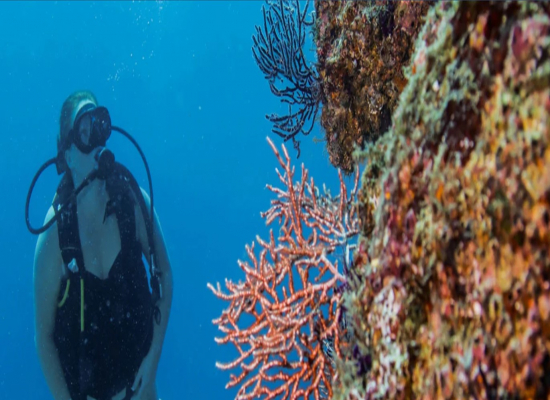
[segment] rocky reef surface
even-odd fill
[[[550,395],[550,34],[549,5],[545,3],[515,2],[357,2],[316,1],[319,68],[324,96],[322,121],[331,162],[349,173],[357,164],[363,168],[359,199],[361,235],[350,281],[342,303],[349,331],[343,341],[334,390],[336,399],[398,398],[447,399],[547,399]]]

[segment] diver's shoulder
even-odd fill
[[[48,210],[45,217],[44,223],[48,222],[55,214],[54,206],[52,205],[51,205]]]
[[[57,223],[53,223],[47,230],[39,234],[36,244],[34,258],[34,276],[42,282],[49,282],[47,286],[55,287],[57,281],[59,277],[58,266],[62,264],[62,257],[59,244],[58,231]],[[45,223],[51,219],[55,214],[53,208],[50,208],[45,219]]]
[[[59,240],[58,237],[58,225],[55,221],[50,227],[39,235],[38,244],[39,247],[49,246],[58,247]],[[55,211],[53,205],[47,210],[46,216],[44,220],[44,224],[48,223],[51,219],[55,217]]]
[[[140,190],[143,197],[147,206],[149,207],[150,205],[150,197],[148,193],[144,188],[140,186]]]

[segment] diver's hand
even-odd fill
[[[156,371],[158,363],[158,359],[150,351],[144,358],[138,371],[132,387],[134,394],[131,399],[136,400],[144,399],[150,392],[154,393],[155,389]]]

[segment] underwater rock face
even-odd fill
[[[364,133],[376,127],[376,118],[365,124],[353,107],[371,116],[364,103],[351,105],[351,98],[335,90],[334,102],[349,102],[340,123],[324,127],[339,145],[327,142],[335,164],[344,167],[347,160],[340,137],[356,142],[359,136],[373,140],[355,160],[368,162],[362,178],[361,208],[362,236],[354,269],[359,278],[344,295],[344,304],[353,338],[342,346],[343,357],[338,363],[338,383],[334,385],[336,399],[404,398],[433,399],[507,399],[550,398],[550,5],[545,3],[499,2],[440,2],[429,10],[404,79],[408,82],[401,94],[388,133],[377,139]],[[355,3],[318,2],[317,8],[341,8],[342,19]],[[360,74],[351,77],[346,87],[369,89]],[[336,113],[337,106],[323,109],[324,124]],[[329,83],[346,76],[343,72],[327,79],[328,68],[321,73]],[[371,361],[370,371],[361,368],[360,359],[368,356]],[[355,17],[345,21],[353,33]],[[371,89],[390,97],[379,85]],[[363,99],[379,98],[363,94]]]
[[[366,142],[373,142],[390,127],[392,114],[396,106],[398,97],[407,82],[403,74],[403,67],[409,63],[413,48],[414,40],[422,24],[423,17],[429,8],[429,2],[387,1],[322,1],[315,1],[317,20],[315,31],[318,61],[317,69],[322,83],[323,103],[321,122],[326,134],[325,138],[331,163],[349,173],[353,170],[354,162],[352,156],[354,145],[364,146]]]

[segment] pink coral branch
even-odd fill
[[[224,370],[241,369],[240,375],[231,375],[228,387],[239,387],[237,399],[324,399],[332,394],[331,386],[334,373],[332,354],[325,350],[323,340],[332,339],[337,344],[343,332],[338,305],[340,294],[334,289],[346,279],[333,256],[338,247],[347,246],[348,240],[359,234],[359,223],[354,203],[357,191],[358,173],[356,174],[354,188],[349,196],[341,172],[339,196],[333,197],[327,192],[320,193],[303,164],[300,182],[293,182],[295,170],[283,144],[281,153],[268,137],[269,143],[281,167],[275,170],[284,188],[266,187],[277,197],[272,200],[270,209],[260,214],[269,225],[276,221],[280,226],[278,238],[271,229],[268,242],[257,236],[257,243],[261,249],[257,257],[254,243],[246,248],[249,261],[238,261],[239,266],[245,275],[245,282],[235,283],[226,279],[226,292],[208,283],[208,288],[219,298],[231,304],[214,322],[225,336],[215,339],[218,344],[232,343],[238,351],[238,358],[228,363],[216,363],[217,367]],[[247,314],[247,325],[239,318]],[[333,350],[339,352],[337,345]]]

